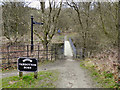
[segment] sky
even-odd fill
[[[25,0],[27,2],[31,2],[29,5],[29,7],[40,9],[40,5],[39,0]],[[74,0],[73,1],[78,2],[88,2],[92,1],[99,2],[97,1],[104,2],[108,2],[113,1],[114,2],[118,2],[120,0]],[[45,5],[47,8],[49,5],[49,0],[40,0],[41,1],[45,1],[46,2]],[[61,0],[54,0],[57,2],[61,1]],[[67,0],[64,0],[63,1],[63,2],[67,2],[65,1]],[[68,0],[67,1],[72,1],[73,0]],[[51,0],[51,1],[52,1],[53,0]]]
[[[40,9],[40,4],[39,0],[24,0],[27,2],[31,2],[29,5],[29,7]],[[49,6],[48,1],[46,1],[46,5],[44,6],[48,6],[48,4]]]
[[[28,6],[34,8],[40,9],[40,4],[39,0],[10,0],[11,1],[18,2],[22,1],[20,2],[24,1],[30,3]],[[48,1],[50,0],[44,0],[42,0],[47,2],[45,3],[47,8],[49,5]],[[8,2],[9,0],[0,0],[0,5],[2,1],[4,1]]]
[[[32,3],[28,6],[35,8],[40,9],[40,5],[39,0],[24,0],[28,2],[28,1]],[[114,2],[118,2],[120,0],[74,0],[73,1],[78,2],[88,2],[92,1],[99,2],[97,1],[104,2],[110,2],[110,1]],[[42,1],[46,1],[45,6],[48,7],[49,5],[49,0],[40,0]],[[61,0],[54,0],[57,2],[61,1]],[[65,1],[67,0],[64,0],[63,1],[63,2],[67,2]],[[72,1],[73,0],[68,0],[67,1]],[[52,1],[53,0],[51,0],[51,1]]]
[[[31,7],[35,8],[40,9],[40,4],[39,0],[25,0],[27,2],[32,2],[28,5]],[[45,7],[48,7],[49,5],[49,0],[40,0],[41,1],[45,1]],[[60,0],[55,0],[55,2],[57,2],[62,1]],[[62,0],[64,1],[65,1],[67,0]],[[51,1],[53,0],[50,0]]]
[[[40,9],[40,4],[38,0],[31,0],[31,4],[30,2],[29,7]]]

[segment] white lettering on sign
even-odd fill
[[[20,66],[36,66],[36,64],[32,64],[26,63],[19,63]]]
[[[31,66],[36,66],[36,64],[31,64]]]
[[[31,69],[31,67],[24,67],[24,69]]]

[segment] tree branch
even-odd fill
[[[40,39],[42,42],[43,44],[44,41],[40,35],[38,34],[36,30],[33,30],[33,32],[39,39],[40,37]]]

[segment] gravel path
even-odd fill
[[[90,78],[90,74],[87,70],[80,67],[80,61],[72,60],[71,57],[66,57],[66,59],[64,60],[60,60],[53,62],[55,63],[50,63],[39,68],[40,71],[40,69],[43,70],[56,70],[60,72],[59,78],[57,82],[55,82],[56,87],[59,88],[95,88],[95,83],[93,82],[91,76]]]

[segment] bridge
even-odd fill
[[[72,49],[70,43],[67,39],[67,36],[65,36],[64,43],[64,56],[71,57],[73,56]]]

